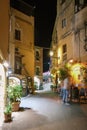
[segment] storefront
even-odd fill
[[[71,66],[71,74],[73,82],[78,88],[82,87],[84,83],[84,71],[82,70],[83,66],[85,68],[87,68],[85,63],[77,63]]]
[[[26,96],[30,93],[31,89],[30,91],[31,87],[31,82],[30,77],[25,77],[27,76],[12,74],[14,75],[10,75],[8,78],[8,85],[21,85],[22,87],[23,92],[23,96]]]
[[[55,73],[50,73],[53,74],[52,79],[53,77],[53,81],[54,85],[56,83],[54,82],[57,77],[56,76],[57,72],[58,74],[58,81],[59,85],[61,81],[59,78],[59,73],[60,69],[64,69],[65,68],[65,71],[66,69],[71,76],[72,84],[73,82],[74,86],[78,87],[80,89],[82,86],[87,87],[87,63],[81,63],[78,62],[74,63],[67,63],[65,67],[63,67],[65,66],[58,68],[57,70],[51,71]],[[86,69],[84,73],[84,71],[83,68]],[[61,76],[64,76],[64,73],[62,72],[63,75]],[[85,82],[84,80],[85,77]]]

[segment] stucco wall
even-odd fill
[[[12,25],[14,29],[14,30],[11,31],[14,32],[15,29],[20,29],[21,31],[21,39],[20,41],[16,40],[13,38],[13,42],[10,43],[14,43],[15,47],[18,48],[21,55],[25,55],[24,56],[22,60],[22,63],[25,64],[25,67],[27,71],[31,77],[34,77],[34,17],[32,16],[28,16],[23,13],[21,13],[21,12],[17,10],[12,8],[11,11],[12,14],[14,18],[12,21],[13,25]]]
[[[8,48],[9,34],[9,0],[1,0],[0,3],[0,51],[1,51],[4,58],[7,59],[8,59]]]

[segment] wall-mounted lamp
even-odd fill
[[[4,61],[3,64],[7,69],[9,66],[8,62],[6,61]]]
[[[58,59],[60,59],[60,57],[57,57],[53,56],[54,54],[52,50],[50,52],[50,57]]]
[[[52,58],[53,54],[53,51],[50,51],[50,55]]]
[[[71,59],[70,58],[69,63],[73,63],[74,61],[75,60]]]

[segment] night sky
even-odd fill
[[[50,47],[51,38],[52,36],[52,32],[55,20],[56,14],[56,0],[22,0],[25,2],[33,6],[34,8],[35,6],[35,12],[34,10],[35,14],[35,28],[36,26],[35,31],[35,44],[44,47],[42,46],[49,47]]]
[[[42,47],[45,47],[50,48],[50,47],[52,36],[53,27],[55,22],[56,14],[56,10],[57,0],[23,0],[23,1],[32,6],[36,8],[34,8],[35,24],[35,45]],[[43,68],[44,72],[47,71],[48,71],[49,67],[49,58],[50,60],[49,55],[49,50],[44,49],[44,53],[43,62],[44,60]]]
[[[23,0],[26,2],[35,7],[35,45],[43,47],[51,48],[50,47],[52,36],[53,27],[55,22],[56,14],[56,10],[57,0]],[[49,70],[50,57],[49,56],[49,51],[48,49],[44,49],[43,58],[43,71],[45,72]]]

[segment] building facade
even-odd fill
[[[57,14],[54,28],[52,38],[52,42],[51,46],[52,50],[56,53],[55,56],[57,57],[55,66],[56,66],[60,67],[65,65],[65,64],[73,62],[74,65],[78,63],[81,63],[86,64],[87,62],[87,28],[87,14],[86,16],[87,10],[87,1],[85,0],[58,0],[57,3]],[[81,79],[82,78],[79,78],[81,75],[79,71],[80,71],[80,68],[76,66],[77,67],[74,67],[72,71],[77,71],[77,74],[73,76],[77,77],[73,79],[75,83],[75,84],[80,83]]]
[[[34,74],[34,18],[35,17],[31,16],[30,17],[15,9],[11,8],[11,16],[10,18],[11,22],[10,39],[10,64],[13,72],[17,74],[22,74],[26,73],[26,74],[29,73],[33,78]],[[24,67],[25,65],[25,67],[27,71],[27,73],[23,71],[22,68],[23,67]],[[20,66],[23,65],[24,65],[24,66]]]
[[[34,67],[34,16],[32,12],[33,12],[32,9],[33,10],[31,6],[25,4],[24,2],[20,3],[20,1],[18,1],[19,3],[15,3],[15,1],[11,4],[10,9],[10,34],[9,51],[9,70],[11,74],[8,75],[10,76],[14,75],[16,76],[21,78],[21,77],[25,79],[23,82],[25,82],[24,89],[26,85],[27,88],[30,83],[28,83],[28,78],[30,81],[30,77],[32,80],[32,84],[31,86],[33,90],[33,86],[34,72],[35,72]],[[26,11],[23,9],[23,7],[26,8]],[[18,5],[20,4],[20,8]],[[30,12],[29,9],[30,9],[31,9]],[[28,13],[26,12],[28,10]],[[23,87],[23,84],[22,85]]]
[[[41,47],[35,46],[35,82],[38,82],[36,83],[38,87],[39,90],[39,87],[43,81],[43,48]]]
[[[1,18],[0,23],[0,126],[2,125],[3,119],[3,112],[6,100],[5,101],[6,97],[6,82],[7,84],[6,76],[7,68],[3,65],[7,65],[9,55],[8,57],[9,38],[9,0],[1,0],[0,3],[0,11],[1,9],[0,14],[0,20]]]

